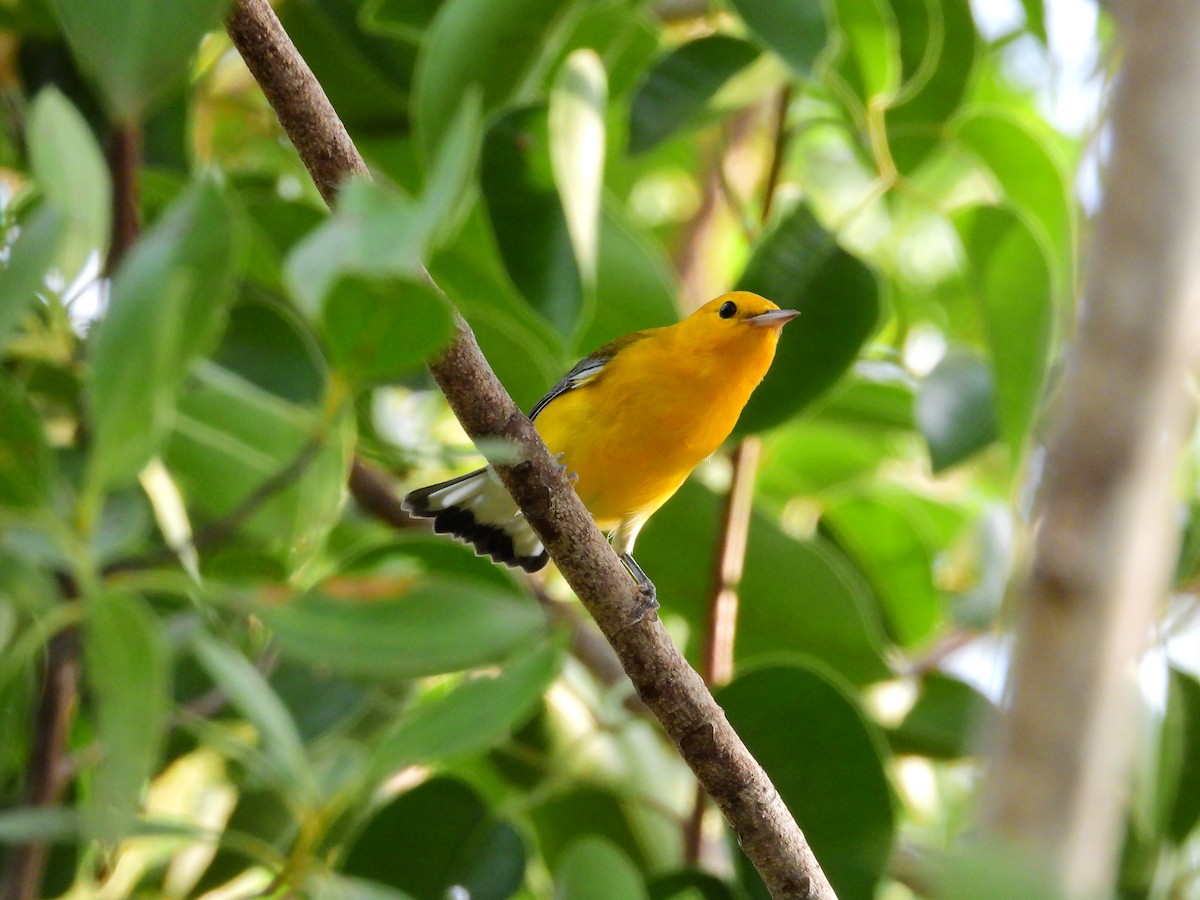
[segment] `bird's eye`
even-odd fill
[[[718,314],[721,318],[726,319],[732,318],[737,312],[737,305],[732,301],[727,301],[721,305],[718,311]]]

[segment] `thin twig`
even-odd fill
[[[390,481],[385,473],[376,467],[356,456],[353,460],[348,484],[351,494],[363,510],[383,522],[395,528],[403,530],[415,527],[427,528],[427,521],[414,518],[405,510]]]
[[[567,580],[606,636],[642,698],[721,809],[776,900],[835,897],[814,855],[774,786],[736,734],[700,678],[685,660],[606,540],[530,422],[499,384],[465,321],[457,319],[454,339],[429,367],[461,424],[472,438],[503,438],[517,446],[522,462],[494,466],[497,473]],[[363,168],[358,153],[342,153],[342,166],[309,157],[318,148],[352,148],[343,127],[265,0],[238,0],[228,22],[229,32],[290,135],[300,135],[296,147],[325,196],[331,197],[340,179]]]

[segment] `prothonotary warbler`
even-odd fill
[[[678,324],[631,333],[608,343],[582,360],[533,408],[530,417],[551,453],[556,454],[571,476],[579,496],[652,603],[655,588],[631,555],[640,528],[679,488],[693,469],[727,439],[748,399],[771,365],[782,326],[798,315],[752,293],[738,291],[713,299]],[[545,566],[550,557],[492,469],[486,467],[451,480],[410,492],[403,503],[414,516],[434,518],[434,529],[473,545],[477,553],[533,573]]]

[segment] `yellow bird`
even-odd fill
[[[731,292],[711,301],[676,325],[635,332],[610,342],[583,359],[534,407],[529,416],[549,449],[569,471],[579,496],[641,588],[653,599],[654,587],[631,555],[639,529],[679,488],[693,469],[727,439],[748,399],[770,367],[782,327],[798,314],[750,292]],[[415,516],[433,518],[435,532],[449,533],[496,561],[534,572],[547,565],[548,554],[493,470],[486,467],[454,479],[412,491],[404,499],[404,507]]]

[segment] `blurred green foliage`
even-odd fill
[[[976,753],[1003,674],[1002,597],[1025,527],[1042,410],[1073,311],[1080,223],[1070,178],[1087,144],[1054,128],[1034,86],[1010,76],[1013,47],[1046,57],[1042,2],[1024,0],[1025,25],[986,40],[964,0],[732,0],[729,4],[617,0],[280,0],[277,11],[350,129],[376,179],[348,184],[329,214],[219,24],[230,4],[210,0],[8,0],[0,5],[0,82],[7,112],[0,139],[0,843],[52,840],[46,896],[304,896],[358,898],[751,898],[763,888],[714,815],[704,821],[699,866],[683,854],[694,786],[674,751],[570,631],[589,627],[558,577],[516,578],[450,542],[385,525],[346,490],[356,456],[391,470],[399,491],[479,464],[420,365],[452,334],[451,302],[465,316],[509,392],[527,408],[579,357],[624,332],[668,323],[725,289],[749,288],[802,311],[737,430],[762,440],[731,681],[718,696],[798,818],[843,900],[928,894],[935,865],[969,830]],[[1124,896],[1185,896],[1196,876],[1200,691],[1196,670],[1173,656],[1147,712],[1143,763],[1121,877]],[[658,585],[665,622],[694,664],[702,660],[729,466],[718,453],[645,528],[637,556]],[[76,636],[82,645],[82,685],[66,741],[67,789],[50,809],[24,806],[45,660]],[[140,128],[140,237],[108,271],[116,179],[105,160],[114,132]],[[1193,501],[1167,637],[1194,638],[1197,543]],[[1009,877],[1012,860],[967,856],[945,870],[954,896]],[[425,266],[451,303],[422,281]]]

